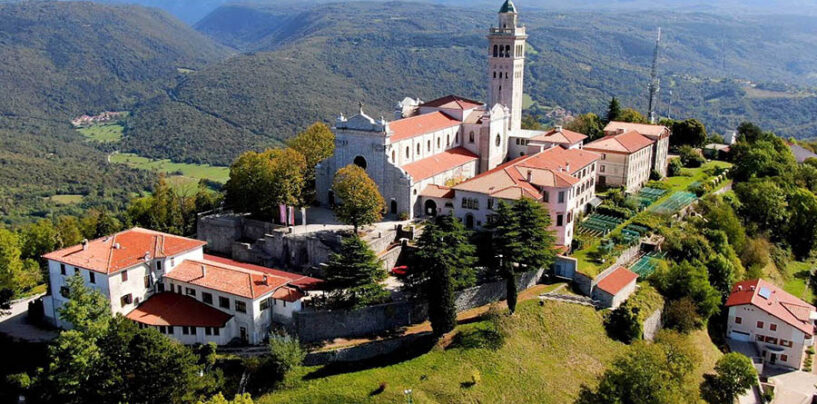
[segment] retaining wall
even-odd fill
[[[433,343],[431,333],[419,333],[383,340],[378,340],[355,346],[327,351],[310,352],[305,358],[303,364],[306,366],[319,366],[337,362],[355,362],[374,358],[390,354],[397,351],[414,348],[425,343]]]
[[[643,330],[643,336],[645,340],[652,341],[657,333],[661,329],[662,323],[662,309],[658,309],[645,320],[642,326]]]

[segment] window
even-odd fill
[[[128,280],[128,274],[127,270],[126,270],[121,273],[121,281],[123,282],[127,282]]]
[[[765,339],[765,337],[761,335],[756,335],[756,340],[760,342],[763,342]]]
[[[91,284],[95,284],[95,273],[91,271],[89,271],[89,281]]]
[[[408,158],[410,157],[410,147],[407,146],[405,150],[405,157]]]
[[[735,319],[735,323],[738,324],[742,324],[742,318],[740,317],[736,317]]]
[[[773,337],[768,337],[768,335],[765,339],[765,342],[772,344],[776,344],[778,343],[778,339]]]
[[[606,153],[602,153],[601,158],[602,160],[606,160]]]
[[[450,146],[451,144],[450,139],[450,135],[447,135],[446,138],[446,146]]]
[[[213,328],[213,333],[215,336],[219,336],[220,334],[220,328],[216,327]]]
[[[603,165],[601,165],[600,168],[600,172],[603,173],[605,172],[605,168],[607,168]]]
[[[69,287],[63,286],[60,289],[60,295],[65,298],[68,298],[70,293]]]
[[[567,222],[568,224],[572,222],[572,212],[568,212],[567,217]]]
[[[779,343],[781,346],[788,347],[792,347],[793,344],[792,341],[785,340],[781,338]]]
[[[196,290],[192,288],[186,287],[185,290],[185,294],[189,296],[195,297],[196,295]]]
[[[495,79],[497,78],[497,74],[495,70],[493,73],[493,78]]]
[[[543,191],[542,193],[543,197],[543,201],[546,203],[549,203],[549,191]]]
[[[222,308],[230,309],[230,301],[228,298],[224,297],[219,297],[219,306]]]
[[[74,275],[78,275],[80,273],[80,269],[76,267],[74,267]]]
[[[186,326],[182,326],[182,334],[185,335],[189,335],[189,328]]]
[[[160,293],[165,291],[165,286],[163,282],[159,282],[161,283],[158,283],[158,292],[160,292]]]
[[[268,309],[269,307],[269,299],[265,299],[260,302],[260,310],[263,311]]]
[[[159,332],[163,334],[166,334],[166,327],[164,326],[159,326]]]
[[[177,285],[177,293],[181,294],[182,292],[182,287],[181,285]]]
[[[557,217],[557,221],[556,226],[558,227],[562,227],[563,225],[563,214],[558,214]]]
[[[435,139],[437,140],[437,148],[440,148],[441,146],[441,139],[439,138]]]
[[[463,198],[462,201],[462,208],[476,210],[480,209],[479,208],[479,200],[476,198]]]
[[[235,309],[237,312],[246,313],[246,304],[245,302],[236,300],[235,305]]]
[[[66,275],[66,265],[64,264],[60,264],[60,271],[61,275]]]
[[[757,321],[756,327],[760,329],[762,329],[764,325],[763,321]]]
[[[212,304],[213,302],[213,298],[212,294],[207,292],[203,292],[202,295],[202,301],[207,304]]]
[[[501,138],[500,134],[497,134],[495,140],[495,145],[498,147],[500,147],[501,143]]]
[[[770,324],[769,329],[772,331],[776,331],[777,329],[777,325],[775,324]]]
[[[493,57],[498,57],[498,45],[494,45],[493,50]]]
[[[475,139],[475,135],[473,131],[470,131],[469,136],[469,143],[474,143]]]
[[[782,354],[780,357],[780,360],[784,362],[788,362],[787,361],[788,358],[786,354]]]
[[[418,143],[416,146],[416,153],[419,155],[421,152],[421,145]]]
[[[393,150],[391,154],[391,158],[392,162],[396,162],[396,152]]]
[[[120,303],[122,307],[132,303],[132,295],[130,294],[126,294],[120,298]]]
[[[427,143],[427,151],[431,152],[431,140],[428,140]]]
[[[175,257],[172,257],[171,260],[171,264],[170,262],[171,267],[174,267],[175,265]]]
[[[205,335],[212,335],[212,331],[211,327],[205,327]]]
[[[151,284],[151,280],[149,275],[146,275],[144,278],[144,284],[145,288],[150,288]]]
[[[156,261],[156,270],[158,271],[162,271],[162,262],[160,261]]]
[[[282,300],[283,306],[284,307],[286,307],[287,302],[286,300]]]
[[[169,326],[167,327],[168,333],[169,334],[173,334],[174,332],[174,326]]]
[[[564,203],[565,201],[565,193],[564,191],[560,191],[558,194],[558,203]]]

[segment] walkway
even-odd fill
[[[39,328],[27,322],[28,302],[38,299],[41,295],[36,296],[12,302],[10,313],[0,315],[0,333],[6,334],[13,338],[34,342],[47,342],[53,339],[57,336],[56,332]]]
[[[812,398],[817,392],[817,375],[801,371],[774,370],[770,369],[765,371],[770,382],[776,386],[774,399],[771,404],[808,404],[812,403]]]

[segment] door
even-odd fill
[[[777,354],[775,353],[771,353],[770,356],[770,364],[774,365],[776,362],[777,358]]]
[[[598,179],[598,184],[603,187],[604,186],[606,186],[606,176],[599,176]]]
[[[398,210],[398,206],[396,200],[391,200],[390,209],[390,213],[394,215],[396,215]]]
[[[247,335],[247,331],[246,327],[240,327],[240,339],[242,343],[247,343],[248,341]]]
[[[432,217],[437,215],[437,207],[435,201],[431,200],[427,200],[425,203],[425,214],[428,216],[432,216]]]
[[[469,213],[469,214],[466,215],[465,225],[467,229],[473,229],[474,227],[474,219],[473,215]]]

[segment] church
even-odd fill
[[[523,90],[527,33],[525,27],[519,25],[517,9],[511,0],[506,0],[498,13],[498,25],[488,31],[487,65],[488,103],[450,95],[426,102],[408,97],[398,104],[393,121],[368,116],[361,107],[357,114],[349,117],[339,116],[332,127],[335,134],[335,154],[316,168],[317,199],[324,207],[338,203],[331,189],[334,173],[351,163],[362,167],[378,186],[386,204],[387,213],[398,217],[415,218],[447,214],[456,215],[469,228],[479,228],[489,224],[498,200],[510,201],[524,197],[532,198],[548,206],[558,243],[566,247],[572,245],[573,218],[601,202],[595,195],[596,167],[602,155],[582,149],[586,136],[557,127],[549,131],[522,130]]]

